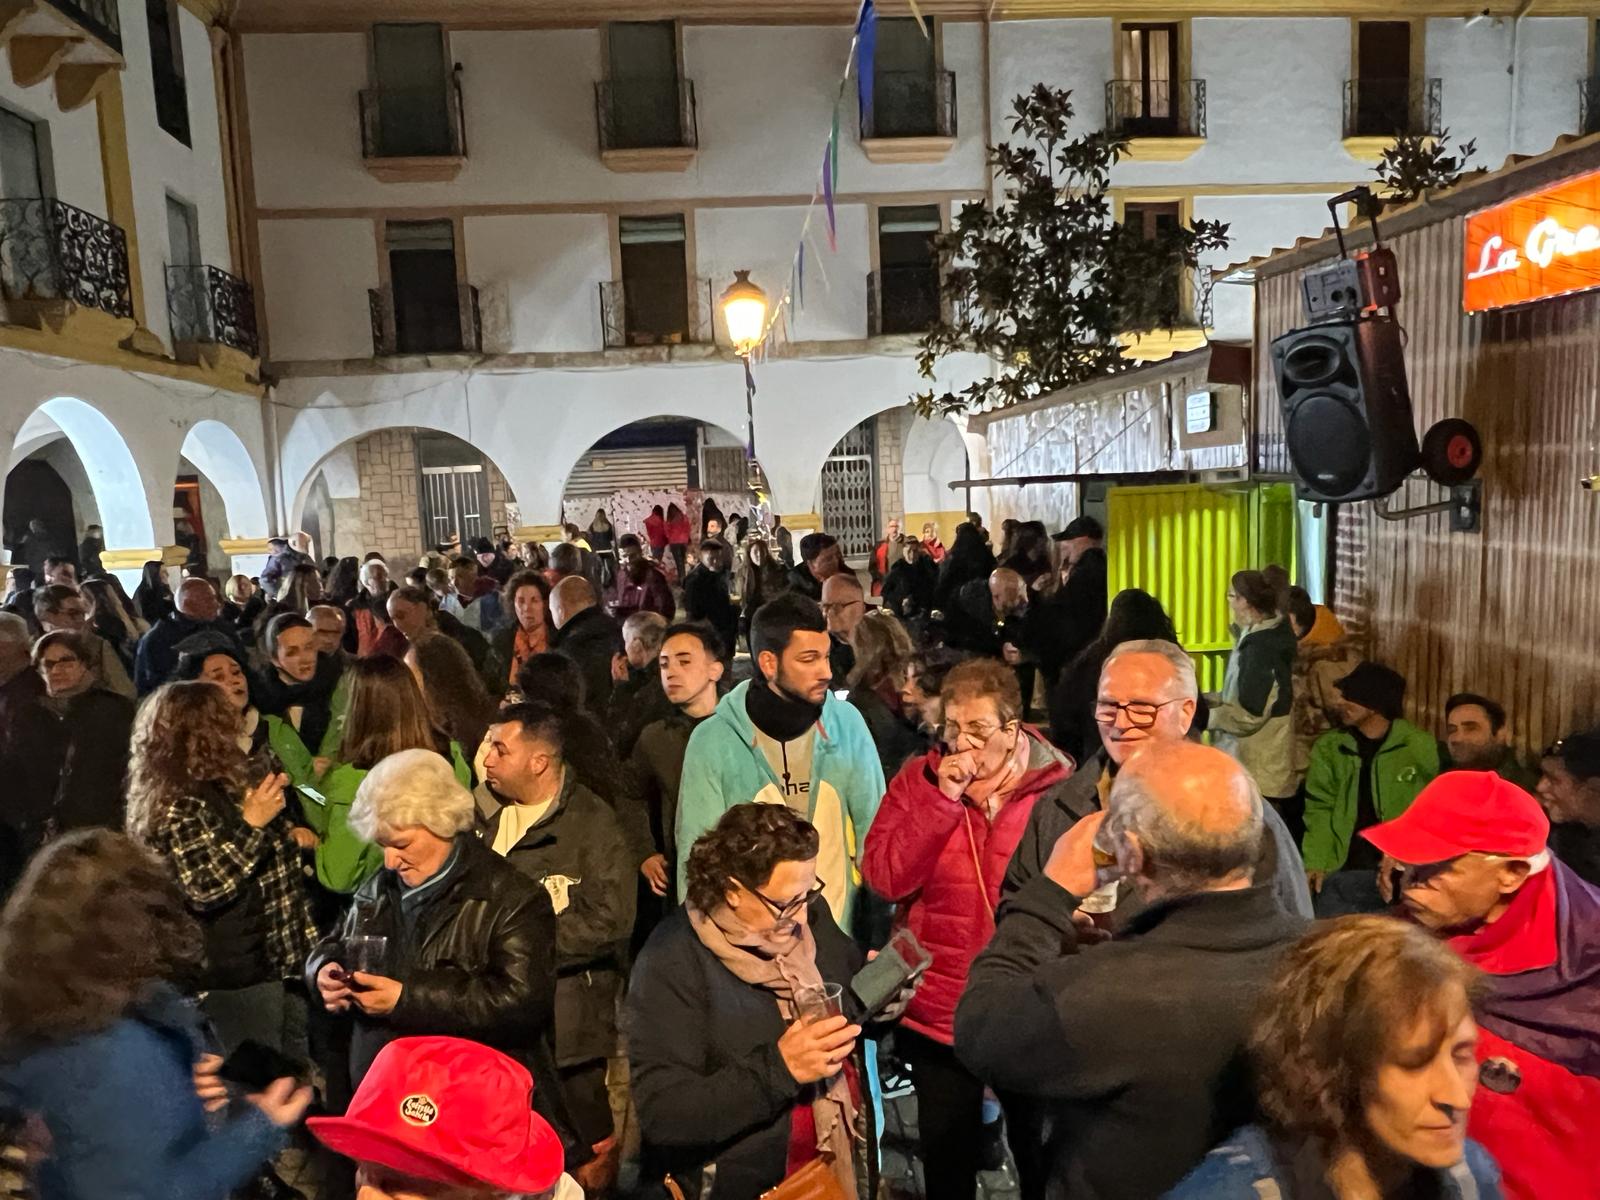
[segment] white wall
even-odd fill
[[[144,287],[146,326],[170,344],[170,324],[167,311],[165,267],[171,261],[165,201],[168,191],[197,207],[200,243],[203,262],[237,273],[230,256],[216,91],[209,34],[205,24],[182,6],[175,6],[186,83],[191,146],[186,147],[157,124],[145,7],[142,0],[121,0],[121,18],[125,68],[122,81],[140,259]]]
[[[1228,222],[1231,242],[1227,250],[1202,257],[1202,274],[1291,244],[1299,237],[1320,231],[1331,222],[1324,196],[1311,195],[1249,196],[1198,196],[1194,203],[1195,218]],[[1253,336],[1253,291],[1249,286],[1218,283],[1212,291],[1214,337],[1218,339],[1248,342]]]
[[[467,218],[464,228],[469,280],[479,288],[487,348],[505,351],[598,351],[602,346],[598,283],[612,278],[608,218],[598,214],[523,215]],[[274,351],[287,358],[318,357],[294,353],[292,347]],[[499,332],[508,337],[508,344],[489,346],[490,338]],[[280,345],[274,328],[274,347]]]
[[[58,199],[104,218],[107,211],[95,104],[91,103],[71,112],[62,112],[55,96],[53,79],[29,88],[20,88],[14,83],[9,67],[0,66],[0,103],[14,112],[47,127],[48,155],[52,165],[55,193]]]
[[[373,350],[367,289],[378,286],[378,264],[373,222],[359,219],[262,221],[259,226],[265,308],[273,357],[280,359],[324,359],[371,358]]]

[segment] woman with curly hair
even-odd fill
[[[280,1078],[219,1126],[209,1123],[196,1089],[203,1080],[215,1092],[217,1059],[202,1057],[200,1018],[175,986],[198,969],[202,940],[168,871],[156,857],[119,832],[97,829],[73,832],[52,843],[33,861],[0,918],[0,1076],[13,1104],[41,1122],[50,1135],[50,1150],[34,1170],[34,1194],[54,1200],[90,1200],[158,1194],[176,1200],[222,1200],[255,1176],[281,1145],[310,1102],[310,1090]]]
[[[820,1159],[849,1197],[858,1195],[857,1157],[865,1186],[871,1187],[875,1157],[860,1084],[858,1005],[846,986],[863,963],[862,951],[833,921],[816,873],[818,831],[802,817],[781,805],[741,804],[730,809],[691,849],[686,868],[686,902],[658,924],[636,962],[625,1003],[626,1045],[648,1170],[669,1173],[688,1189],[706,1167],[715,1169],[701,1195],[709,1200],[749,1200],[777,1186],[788,1173]],[[826,984],[842,985],[842,1016],[806,1017],[800,1005]]]
[[[1249,1200],[1266,1195],[1301,1200],[1499,1200],[1499,1172],[1486,1150],[1466,1138],[1467,1115],[1478,1080],[1472,1007],[1479,990],[1478,973],[1447,946],[1416,926],[1384,916],[1355,916],[1321,924],[1287,952],[1260,1003],[1250,1042],[1264,1122],[1237,1130],[1169,1195],[1169,1200]]]
[[[239,709],[217,684],[198,681],[166,684],[146,699],[135,720],[128,790],[127,832],[168,861],[188,908],[198,919],[205,946],[205,966],[196,983],[205,994],[202,1004],[227,1052],[246,1040],[256,1040],[289,1052],[303,1051],[304,1011],[284,982],[297,979],[317,936],[300,867],[301,849],[314,843],[311,831],[294,826],[285,810],[286,775],[270,774],[253,783],[247,778],[245,751],[239,746]]]
[[[534,570],[522,570],[511,576],[502,590],[502,610],[507,618],[498,630],[485,632],[489,639],[489,651],[484,668],[485,681],[494,694],[503,695],[516,686],[518,674],[522,665],[528,658],[549,651],[553,642],[555,630],[550,606],[550,586],[541,573]]]

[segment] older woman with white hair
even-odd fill
[[[553,1055],[556,921],[549,894],[475,837],[473,796],[457,781],[451,764],[435,752],[417,749],[392,754],[375,765],[361,784],[350,811],[351,828],[383,849],[383,868],[361,886],[340,928],[313,951],[306,968],[307,982],[329,1013],[351,1017],[350,1084],[358,1085],[382,1047],[398,1037],[436,1035],[464,1038],[494,1047],[525,1064],[536,1082],[532,1105],[562,1136],[570,1168],[589,1156],[572,1135]]]

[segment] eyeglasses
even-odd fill
[[[755,888],[740,881],[742,887],[762,901],[772,912],[775,918],[781,921],[790,919],[805,908],[814,900],[822,895],[827,884],[819,878],[810,890],[782,904],[771,899]]]
[[[856,605],[865,605],[865,600],[859,599],[850,601],[826,603],[820,605],[821,610],[825,616],[841,613]]]
[[[1143,729],[1153,726],[1161,709],[1175,703],[1181,702],[1187,697],[1178,697],[1164,702],[1154,703],[1136,701],[1123,703],[1103,701],[1097,703],[1094,712],[1096,720],[1099,724],[1114,725],[1120,713],[1126,716],[1129,727]]]
[[[954,723],[946,723],[941,730],[942,738],[947,745],[955,747],[964,742],[975,749],[980,749],[985,745],[998,733],[1015,725],[1015,720],[997,725],[973,725],[964,730]]]

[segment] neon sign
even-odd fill
[[[1463,305],[1466,312],[1481,312],[1600,287],[1600,171],[1564,181],[1467,216],[1465,223],[1465,237]]]

